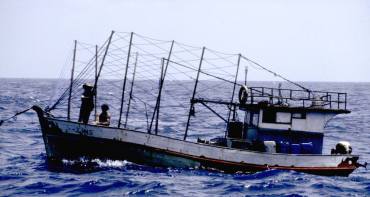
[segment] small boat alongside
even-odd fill
[[[101,92],[99,84],[103,78],[108,56],[115,56],[113,47],[115,39],[113,31],[110,36],[100,49],[96,48],[95,53],[81,72],[74,78],[76,51],[75,47],[70,84],[64,90],[54,104],[43,109],[39,106],[32,106],[39,119],[47,157],[52,160],[90,158],[125,160],[141,164],[166,167],[215,169],[227,172],[253,172],[271,169],[291,170],[321,175],[338,176],[347,176],[360,166],[359,155],[352,154],[352,148],[349,142],[341,141],[330,151],[323,151],[325,127],[330,119],[339,114],[348,114],[346,92],[315,91],[293,82],[240,54],[236,54],[235,71],[232,78],[222,77],[222,74],[214,74],[221,69],[209,70],[203,66],[213,59],[206,57],[207,48],[203,47],[198,59],[187,61],[196,64],[192,67],[179,60],[180,52],[176,53],[174,41],[168,41],[169,47],[166,54],[138,49],[145,44],[133,42],[135,35],[145,40],[150,39],[133,33],[128,33],[126,39],[128,44],[125,50],[126,56],[122,58],[124,74],[121,89],[120,106],[116,106],[118,116],[107,117],[119,120],[102,124],[88,117],[95,108],[95,118],[98,100],[104,100],[103,96],[97,96],[97,92]],[[192,73],[192,88],[186,111],[187,117],[184,123],[184,134],[181,139],[167,135],[158,127],[161,123],[160,116],[166,94],[165,88],[170,82],[167,78],[177,65],[180,74]],[[156,97],[143,103],[143,107],[138,111],[146,115],[146,128],[129,127],[130,122],[134,124],[136,120],[128,118],[131,111],[130,106],[135,98],[135,76],[151,72],[139,73],[140,55],[145,59],[146,55],[160,62],[157,72],[159,79],[155,85]],[[281,79],[286,83],[299,88],[293,88],[249,86],[246,73],[241,83],[241,61],[245,61]],[[223,126],[218,126],[225,132],[219,137],[212,136],[189,140],[188,136],[198,132],[190,126],[195,116],[198,107],[203,107],[207,114],[218,118]],[[200,83],[212,83],[207,81],[212,79],[229,85],[227,99],[218,95],[225,95],[222,89],[206,94],[199,88]],[[56,117],[52,112],[64,104],[67,117]],[[90,95],[86,93],[87,83],[83,95],[80,101],[82,86],[86,81],[91,81]],[[81,76],[90,69],[95,73],[91,78]],[[79,120],[72,117],[73,110],[81,112]],[[129,67],[132,71],[132,79],[127,75]],[[149,44],[156,46],[156,40],[150,40]],[[74,100],[80,108],[72,108]],[[181,53],[190,51],[181,49]],[[224,109],[223,113],[219,113],[220,109]],[[185,105],[183,100],[178,102]],[[177,76],[181,83],[182,78]],[[202,81],[201,76],[207,79]],[[151,105],[151,110],[146,109]]]

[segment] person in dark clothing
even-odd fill
[[[98,125],[109,126],[110,124],[110,114],[108,113],[109,107],[107,104],[103,104],[101,107],[102,111],[100,115],[99,116],[98,121]]]
[[[83,87],[84,91],[82,96],[81,97],[81,103],[79,119],[78,121],[83,123],[86,124],[88,123],[90,114],[94,107],[93,94],[93,86],[89,84],[84,84]]]

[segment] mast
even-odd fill
[[[98,47],[99,46],[95,45],[95,80],[94,84],[98,85],[97,84],[98,70]],[[95,116],[95,120],[97,120],[97,88],[95,88],[94,97],[95,97],[94,102]]]
[[[155,114],[156,115],[156,119],[155,134],[159,133],[158,132],[158,127],[159,111],[161,98],[161,94],[163,87],[164,80],[167,72],[167,70],[170,60],[171,57],[174,44],[174,39],[171,43],[171,45],[166,64],[165,69],[164,66],[164,58],[162,58],[161,71],[160,81],[159,86],[159,92],[157,98],[155,107],[151,121],[150,126],[148,130],[148,133],[151,133],[152,125],[154,118]]]
[[[125,74],[123,84],[122,94],[121,99],[120,114],[119,115],[118,128],[120,128],[121,122],[122,114],[124,99],[125,89],[126,87],[127,75],[129,63],[131,50],[133,36],[133,32],[131,32],[129,44],[127,59],[126,63]]]
[[[130,91],[128,104],[126,113],[124,126],[126,129],[128,118],[130,107],[133,91],[135,76],[137,64],[138,54],[137,52],[136,54],[134,66],[134,69],[131,83],[131,87]]]
[[[191,116],[192,115],[194,114],[194,105],[193,101],[196,93],[197,86],[200,73],[202,63],[204,55],[205,49],[207,48],[203,47],[202,52],[198,69],[195,83],[192,96],[191,101],[189,112],[189,113],[186,126],[185,132],[183,140],[186,140]]]
[[[71,73],[70,83],[69,94],[68,100],[67,115],[67,120],[70,120],[70,116],[71,102],[72,92],[73,84],[74,72],[76,56],[77,40],[74,40],[74,46],[73,55],[73,59]]]

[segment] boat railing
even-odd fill
[[[347,93],[336,92],[324,91],[312,91],[304,90],[284,89],[264,87],[249,87],[249,95],[248,104],[258,104],[259,102],[266,101],[270,104],[283,104],[287,105],[291,107],[301,107],[305,108],[312,107],[329,109],[338,110],[347,110]]]

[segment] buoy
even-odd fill
[[[241,87],[239,91],[239,102],[241,105],[245,105],[248,99],[249,91],[248,87],[245,85],[241,86]]]

